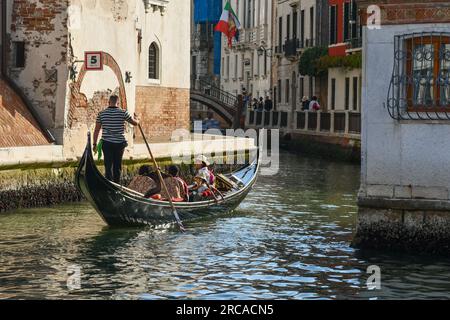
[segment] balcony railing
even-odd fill
[[[349,48],[352,49],[357,49],[362,48],[362,38],[360,37],[351,39],[348,40]]]
[[[286,40],[284,46],[284,52],[286,57],[290,57],[298,55],[297,54],[297,49],[301,48],[300,47],[300,40],[296,38],[294,38],[292,39]]]
[[[323,112],[297,111],[293,114],[285,111],[272,111],[270,112],[249,110],[247,114],[246,123],[248,127],[274,129],[289,129],[295,131],[300,131],[309,132],[317,134],[331,134],[336,136],[355,135],[360,135],[361,131],[361,116],[360,112],[352,111],[335,111]],[[292,116],[296,117],[291,121]]]

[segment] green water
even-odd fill
[[[187,223],[188,232],[182,235],[175,229],[150,230],[144,229],[110,230],[87,203],[11,213],[0,216],[0,299],[28,298],[49,299],[263,299],[332,299],[447,298],[450,290],[450,261],[442,258],[406,256],[376,252],[361,252],[350,247],[356,219],[356,196],[359,185],[359,167],[282,153],[280,173],[276,176],[260,178],[256,187],[235,213],[211,219]],[[369,291],[366,285],[367,269],[371,264],[381,267],[381,290]],[[80,271],[79,289],[68,285],[68,270],[74,267]]]

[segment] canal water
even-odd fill
[[[306,299],[372,299],[447,298],[450,291],[450,261],[442,258],[407,256],[374,252],[361,252],[350,247],[356,219],[356,197],[359,185],[359,166],[333,162],[282,153],[280,173],[276,176],[260,178],[254,190],[234,214],[187,224],[188,233],[182,234],[175,229],[152,230],[144,229],[111,230],[107,228],[91,207],[86,203],[42,209],[30,210],[0,215],[0,299],[28,298],[49,299]],[[381,273],[381,290],[368,290],[366,282],[370,275],[366,272],[369,266],[379,266]]]

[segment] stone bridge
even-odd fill
[[[227,123],[231,127],[239,128],[240,120],[239,114],[240,116],[242,109],[242,99],[218,88],[205,81],[199,80],[195,84],[191,89],[190,96],[191,101],[194,101],[206,106],[221,116]]]

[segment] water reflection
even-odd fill
[[[109,230],[87,204],[26,211],[0,216],[0,299],[14,298],[119,299],[171,299],[175,298],[204,299],[339,299],[433,298],[446,298],[450,288],[449,271],[450,261],[438,258],[415,257],[356,251],[349,246],[354,229],[356,214],[356,195],[359,185],[359,167],[282,153],[280,174],[275,177],[261,177],[254,191],[234,214],[188,223],[189,233],[181,234],[174,229],[153,230],[133,229]],[[368,291],[365,284],[368,277],[366,270],[369,265],[379,265],[382,271],[382,291]],[[81,289],[72,291],[67,288],[67,268],[74,265],[81,268]]]

